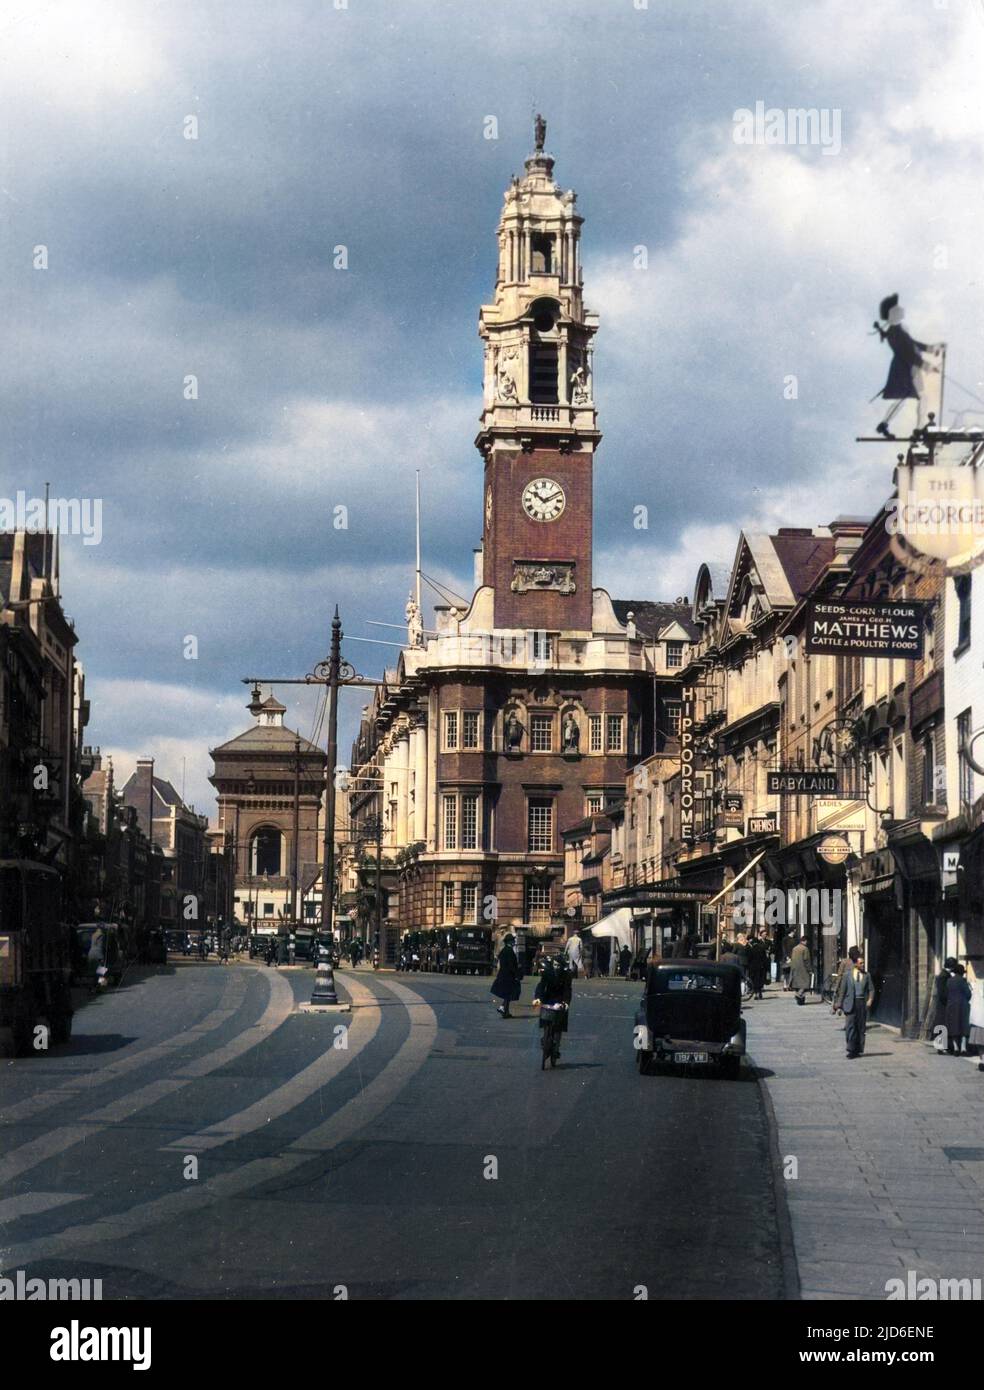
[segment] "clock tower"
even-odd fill
[[[590,634],[592,625],[592,471],[594,451],[599,439],[593,398],[592,341],[598,318],[583,306],[580,254],[581,218],[575,210],[576,193],[561,190],[552,178],[554,159],[544,152],[545,122],[537,116],[534,153],[526,160],[524,177],[514,178],[506,193],[498,229],[498,268],[493,300],[481,308],[479,331],[485,345],[484,406],[476,444],[485,459],[483,580],[494,589],[494,629],[541,630]]]

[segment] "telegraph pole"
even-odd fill
[[[300,739],[295,737],[293,771],[294,777],[292,840],[291,916],[296,928],[298,924],[298,859],[300,772],[301,768],[300,751]]]

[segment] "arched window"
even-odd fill
[[[267,875],[276,876],[281,873],[282,851],[282,833],[274,827],[265,826],[258,829],[254,834],[251,841],[251,871],[253,875]]]
[[[542,299],[534,302],[529,311],[533,321],[530,350],[530,401],[535,404],[557,404],[559,399],[558,391],[559,337],[557,330],[560,307],[551,299]]]

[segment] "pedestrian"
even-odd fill
[[[732,965],[740,970],[740,963],[738,955],[733,946],[728,940],[722,940],[719,962]]]
[[[938,1030],[946,1030],[946,1007],[948,986],[952,973],[956,968],[957,962],[954,957],[948,957],[944,962],[943,968],[934,980],[934,1012],[932,1022],[931,1033],[934,1039],[938,1036]]]
[[[947,1052],[951,1055],[966,1055],[970,1032],[970,1009],[972,990],[965,977],[966,973],[964,966],[954,961],[954,967],[947,985],[945,1020],[947,1043]]]
[[[579,977],[583,959],[583,948],[579,933],[576,929],[572,934],[567,943],[565,950],[567,961],[571,974],[575,980]]]
[[[278,967],[289,963],[288,946],[287,936],[283,935],[278,935],[276,947],[276,959]]]
[[[811,984],[812,964],[807,941],[804,936],[793,948],[790,958],[789,988],[795,991],[797,1005],[805,1005],[805,995]]]
[[[759,938],[753,938],[749,943],[747,949],[747,964],[748,978],[751,991],[755,998],[761,1001],[768,973],[768,952],[765,943]]]
[[[489,992],[503,1002],[497,1007],[497,1011],[504,1019],[512,1017],[509,1005],[519,999],[521,992],[521,979],[518,959],[514,948],[516,939],[512,933],[507,933],[503,940],[503,945],[498,956],[498,972]]]
[[[860,949],[856,946],[849,949],[850,966],[842,975],[835,998],[835,1008],[846,1017],[846,1055],[849,1060],[862,1056],[864,1050],[868,1009],[872,1007],[874,1000],[874,990],[871,978],[865,968],[864,959]]]
[[[839,959],[831,981],[831,990],[830,994],[831,1002],[831,1013],[836,1014],[837,1010],[836,999],[840,981],[846,971],[851,967],[852,963],[851,959],[849,955],[844,955]]]
[[[619,973],[622,978],[628,978],[630,968],[632,961],[632,954],[628,945],[623,945],[619,954]]]

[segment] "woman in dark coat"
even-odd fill
[[[957,965],[956,958],[950,957],[945,960],[943,970],[935,977],[934,986],[934,1011],[931,1030],[935,1038],[937,1028],[946,1027],[946,1008],[948,987],[951,976]]]
[[[970,1006],[972,995],[971,987],[965,977],[965,971],[962,965],[956,964],[947,985],[945,1023],[947,1034],[947,1051],[952,1054],[966,1053],[970,1029]]]
[[[762,999],[768,972],[769,961],[767,948],[760,939],[752,939],[747,948],[747,965],[748,977],[751,990],[756,998]]]
[[[498,972],[489,993],[502,1000],[502,1004],[496,1007],[502,1018],[511,1018],[510,1003],[519,999],[521,992],[521,978],[518,960],[514,949],[515,937],[511,932],[505,936],[502,948],[498,957]]]

